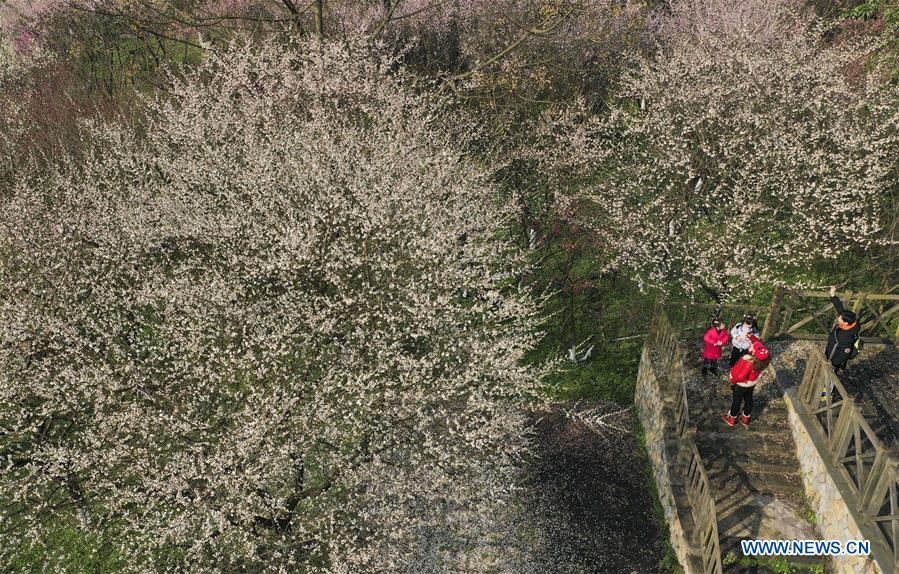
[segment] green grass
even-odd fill
[[[823,574],[826,570],[823,563],[813,564],[791,563],[787,558],[782,557],[744,557],[739,560],[739,565],[744,568],[750,568],[755,567],[768,570],[777,574],[801,574],[805,573],[818,574]]]
[[[642,338],[609,348],[594,350],[594,355],[582,363],[568,363],[547,378],[546,392],[551,397],[562,401],[593,400],[612,401],[622,405],[629,405],[633,402]]]

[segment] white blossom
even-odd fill
[[[35,541],[51,516],[76,520],[126,556],[128,571],[380,572],[513,571],[502,547],[528,436],[520,402],[530,396],[539,374],[520,361],[534,343],[535,306],[526,292],[502,287],[521,265],[512,248],[495,234],[512,207],[498,204],[487,170],[469,161],[455,143],[463,138],[443,102],[414,89],[399,62],[352,42],[287,48],[271,44],[239,47],[213,56],[167,95],[148,102],[150,113],[130,126],[92,125],[85,161],[71,161],[44,177],[26,178],[0,206],[0,434],[3,561]]]

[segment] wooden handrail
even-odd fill
[[[807,361],[804,375],[798,391],[799,400],[811,416],[811,422],[824,437],[830,458],[858,499],[859,509],[890,552],[891,567],[899,566],[899,462],[886,448],[857,406],[853,398],[833,372],[830,364],[819,349],[813,349]],[[886,522],[886,528],[881,528],[876,524]]]
[[[651,334],[647,341],[647,346],[656,346],[669,376],[664,389],[658,387],[658,380],[653,380],[660,394],[672,400],[674,412],[674,433],[679,445],[678,466],[683,477],[688,501],[694,518],[694,542],[699,548],[703,574],[723,574],[715,504],[705,467],[689,429],[689,409],[686,391],[683,359],[686,353],[680,342],[680,334],[673,327],[662,305],[657,303],[653,318]],[[645,348],[640,362],[650,359]]]
[[[688,304],[682,304],[686,306],[703,309],[709,309],[713,310],[716,309],[740,311],[744,311],[763,312],[768,311],[769,308],[764,306],[727,304],[720,305],[703,303],[692,303]]]
[[[668,303],[667,307],[680,317],[679,329],[685,332],[703,328],[707,325],[708,312],[717,310],[726,321],[740,320],[739,313],[750,312],[757,316],[763,339],[778,336],[801,339],[825,339],[831,330],[836,313],[829,301],[830,295],[828,291],[802,290],[776,287],[769,306],[729,304],[720,305],[711,303]],[[893,292],[895,287],[886,293],[877,293],[845,291],[838,293],[846,308],[856,313],[862,322],[861,338],[864,342],[882,344],[899,344],[899,294]]]
[[[799,297],[820,298],[830,298],[829,292],[810,291],[798,290],[787,290],[788,293]],[[870,293],[866,295],[866,300],[896,301],[899,301],[899,294],[878,294]],[[852,292],[838,292],[836,296],[844,297],[851,296]]]

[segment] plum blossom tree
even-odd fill
[[[0,41],[7,43],[21,53],[31,49],[36,39],[36,35],[33,26],[34,22],[61,5],[58,0],[8,0],[0,4]]]
[[[658,23],[662,38],[656,58],[641,57],[639,67],[626,75],[606,117],[569,114],[567,151],[595,200],[609,215],[596,220],[596,228],[617,251],[617,264],[632,270],[643,282],[695,293],[704,291],[719,298],[790,278],[809,277],[810,262],[838,258],[851,250],[865,248],[878,238],[878,212],[896,165],[899,121],[894,94],[872,75],[851,75],[871,47],[859,41],[827,46],[820,41],[820,27],[802,17],[796,4],[787,0],[728,2],[721,0],[673,1],[670,14]]]
[[[365,2],[346,0],[335,3],[338,9],[333,26],[338,34],[347,30],[363,29],[380,37],[391,36],[403,45],[414,38],[421,47],[429,72],[446,77],[448,86],[472,97],[485,98],[497,104],[524,103],[530,105],[566,99],[573,94],[591,94],[604,91],[631,47],[645,40],[643,18],[647,11],[643,1],[627,0],[501,0],[490,2],[474,0],[391,0],[387,2]]]
[[[21,105],[17,99],[10,97],[12,87],[18,85],[21,74],[21,66],[17,60],[16,56],[8,46],[0,44],[0,184],[8,189],[19,163],[17,149],[18,140],[26,129],[23,119]]]
[[[209,46],[227,44],[233,32],[338,40],[361,34],[399,49],[415,44],[406,61],[425,73],[447,79],[446,86],[466,95],[496,103],[524,105],[564,99],[572,93],[591,94],[604,91],[631,46],[643,40],[645,5],[639,0],[498,0],[490,3],[477,0],[343,0],[302,2],[261,0],[179,0],[118,2],[111,0],[43,0],[38,8],[23,9],[24,1],[7,10],[19,46],[38,44],[52,47],[61,56],[80,60],[96,84],[110,92],[120,91],[133,81],[152,85],[159,62],[180,62],[199,48],[201,36]]]
[[[530,397],[541,373],[519,361],[535,342],[536,305],[528,294],[508,285],[507,278],[520,269],[520,258],[497,234],[510,209],[497,201],[487,171],[457,149],[464,127],[452,121],[441,98],[414,90],[402,64],[358,43],[239,46],[217,55],[149,104],[149,116],[128,126],[92,124],[86,161],[70,162],[43,177],[22,179],[0,206],[0,506],[3,561],[39,542],[50,522],[67,521],[120,551],[130,571],[386,572],[524,570],[509,544],[519,464],[530,442],[519,404]]]

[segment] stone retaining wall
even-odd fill
[[[648,351],[644,348],[635,391],[635,404],[644,432],[646,447],[658,493],[670,534],[670,542],[686,574],[701,574],[694,571],[690,555],[689,535],[685,531],[680,521],[672,488],[668,455],[666,451],[665,422],[663,415],[663,402],[651,363],[648,358]]]
[[[818,528],[825,539],[845,541],[870,539],[874,553],[875,534],[866,527],[857,511],[857,499],[831,460],[823,436],[813,425],[809,414],[795,396],[795,390],[791,389],[784,394],[789,413],[789,421],[802,471],[805,492],[816,515]],[[831,562],[837,574],[893,574],[883,571],[871,557],[834,557]]]

